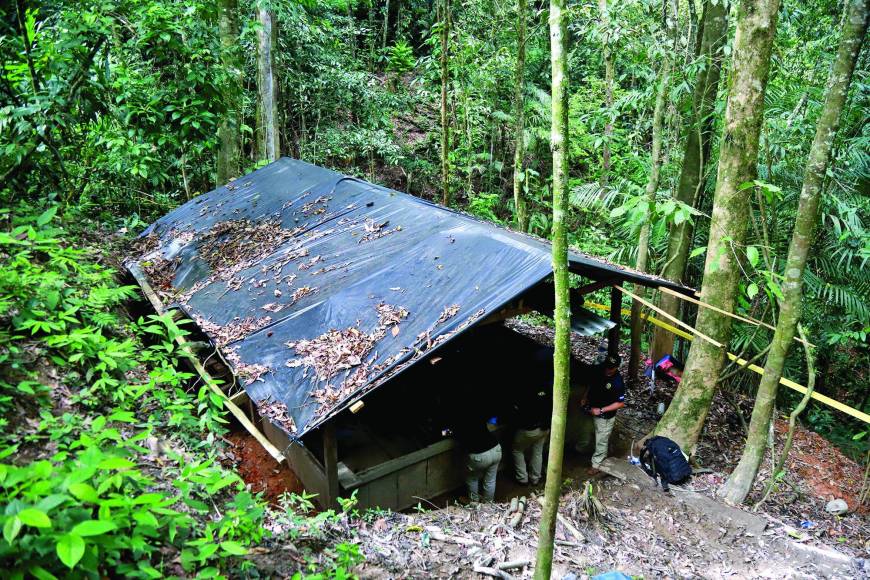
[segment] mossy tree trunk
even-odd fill
[[[842,34],[838,50],[829,75],[827,93],[807,162],[795,224],[781,284],[782,296],[778,321],[759,386],[741,459],[722,490],[723,497],[730,502],[742,503],[751,489],[767,448],[767,437],[780,378],[801,314],[803,276],[818,221],[822,187],[838,128],[840,117],[848,92],[855,66],[868,27],[868,0],[848,0],[845,7]]]
[[[719,83],[723,49],[728,29],[727,6],[723,0],[707,0],[698,34],[700,34],[699,55],[703,60],[703,66],[698,74],[694,90],[692,108],[689,114],[680,176],[674,197],[677,201],[697,207],[703,191],[711,148],[710,144],[714,120],[714,111]],[[668,249],[661,275],[675,282],[682,282],[690,253],[693,228],[689,222],[672,225],[669,231]],[[666,330],[656,326],[651,347],[653,361],[673,352],[674,336]],[[679,298],[662,293],[658,306],[672,316],[676,316],[679,309]]]
[[[763,118],[764,100],[779,4],[779,0],[744,0],[739,7],[733,53],[733,61],[722,136],[716,186],[700,300],[728,312],[734,312],[740,273],[739,255],[745,240],[749,216],[751,190],[742,186],[755,178],[760,130]],[[726,350],[699,338],[692,343],[681,382],[667,410],[655,429],[655,433],[670,437],[692,454],[705,421],[725,357]],[[695,325],[698,330],[725,345],[730,341],[732,319],[711,309],[701,308]]]
[[[447,207],[450,203],[449,166],[449,138],[448,105],[448,47],[450,20],[449,16],[450,6],[450,0],[441,0],[441,32],[440,36],[441,44],[440,66],[441,96],[441,163],[442,185],[442,204]]]
[[[258,120],[259,158],[271,161],[277,160],[280,155],[280,140],[279,136],[277,79],[275,78],[274,65],[275,30],[273,13],[262,4],[257,7],[258,24]]]
[[[513,184],[516,225],[519,230],[525,232],[528,227],[528,215],[527,202],[523,191],[524,177],[524,170],[523,163],[525,147],[524,130],[524,84],[525,50],[526,18],[527,4],[526,0],[517,0],[517,58],[515,75],[514,102],[515,125],[514,129],[515,139]]]
[[[228,76],[223,97],[225,109],[218,128],[219,141],[220,145],[217,157],[216,172],[217,185],[225,183],[231,178],[239,176],[241,149],[240,116],[240,102],[242,94],[242,67],[239,56],[239,33],[237,0],[219,0],[219,30],[221,49],[221,62]]]
[[[552,257],[555,286],[555,335],[553,401],[551,428],[544,501],[540,524],[535,571],[534,577],[539,580],[549,580],[551,573],[555,530],[562,482],[562,469],[569,389],[570,331],[570,310],[566,220],[568,209],[567,183],[568,175],[567,149],[568,143],[568,91],[566,42],[567,30],[565,11],[565,0],[551,0],[549,18],[551,50],[552,100],[551,142],[553,160],[553,200]]]
[[[669,0],[666,6],[669,10],[665,17],[666,38],[669,42],[660,65],[659,78],[654,109],[652,128],[650,171],[645,191],[647,210],[646,218],[641,227],[639,235],[636,269],[642,272],[648,272],[649,245],[656,198],[660,180],[663,121],[673,63],[675,57],[678,9],[677,0]],[[631,350],[628,371],[629,380],[633,382],[637,378],[642,356],[642,334],[643,326],[641,316],[642,303],[634,299],[631,308]],[[646,286],[635,285],[635,291],[641,298],[645,297]]]
[[[600,182],[601,186],[608,185],[611,163],[611,153],[610,144],[613,132],[613,119],[614,66],[610,40],[611,21],[608,4],[608,0],[598,0],[599,16],[599,23],[602,33],[602,55],[605,71],[605,103],[606,115],[602,147],[602,168]]]

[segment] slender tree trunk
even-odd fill
[[[611,155],[610,144],[613,132],[613,123],[612,119],[613,113],[614,66],[610,43],[610,35],[611,21],[609,13],[608,0],[598,0],[600,24],[603,36],[602,47],[602,54],[605,70],[605,105],[606,113],[602,149],[602,170],[600,180],[602,187],[608,183],[611,164]]]
[[[711,139],[714,122],[714,112],[719,83],[723,49],[728,29],[727,6],[724,1],[714,2],[707,0],[700,28],[700,55],[705,63],[698,75],[694,89],[693,104],[689,118],[681,171],[675,195],[677,201],[694,206],[698,206],[704,186],[711,147]],[[690,253],[693,228],[691,224],[685,221],[679,224],[672,225],[669,231],[668,252],[661,275],[675,282],[682,281]],[[669,331],[656,327],[653,338],[652,351],[653,363],[663,356],[673,352],[674,336]],[[659,301],[659,307],[672,316],[676,316],[679,309],[679,298],[663,293]]]
[[[277,80],[274,73],[274,51],[276,34],[273,23],[273,13],[260,4],[257,10],[259,24],[258,37],[258,130],[260,158],[270,161],[276,161],[280,155],[280,150],[277,96]]]
[[[517,0],[517,58],[515,76],[514,109],[515,119],[515,126],[514,130],[515,138],[513,185],[517,229],[524,232],[528,229],[527,201],[523,192],[524,174],[523,160],[524,156],[524,79],[525,57],[526,11],[527,0]]]
[[[242,93],[242,69],[238,53],[239,35],[237,0],[219,0],[219,28],[222,64],[227,74],[228,78],[224,91],[225,112],[218,128],[220,146],[216,165],[217,184],[224,184],[231,178],[239,175],[241,150],[240,117],[240,100]]]
[[[787,434],[780,457],[773,468],[772,473],[761,499],[754,506],[755,511],[768,498],[778,478],[779,474],[783,472],[786,461],[790,452],[798,416],[803,412],[810,401],[815,388],[816,374],[813,355],[802,326],[798,322],[797,329],[803,343],[808,373],[807,388],[802,398],[790,414]]]
[[[756,174],[760,128],[763,118],[764,98],[780,0],[743,0],[739,6],[729,93],[727,102],[714,201],[701,295],[701,300],[728,312],[734,312],[740,272],[737,251],[743,247],[749,219],[750,190],[743,189],[742,185],[753,180]],[[682,380],[669,407],[656,428],[656,433],[668,436],[692,454],[705,421],[725,357],[725,350],[699,338],[692,343]],[[701,308],[695,326],[702,333],[725,345],[730,341],[732,319],[713,310]]]
[[[671,11],[665,15],[666,38],[670,41],[669,46],[660,65],[659,79],[653,115],[650,171],[646,188],[647,217],[641,227],[639,235],[636,269],[642,272],[648,272],[649,244],[655,207],[656,195],[660,179],[663,124],[673,60],[676,56],[676,20],[678,16],[677,0],[669,0],[666,5]],[[631,351],[628,370],[629,381],[636,382],[642,356],[642,322],[641,317],[642,303],[633,299],[631,309]],[[646,286],[635,285],[635,293],[641,297],[645,298]]]
[[[390,17],[390,0],[386,0],[386,4],[384,14],[384,23],[382,39],[382,50],[386,49],[388,42],[388,37]]]
[[[725,499],[735,503],[743,502],[751,489],[765,453],[766,441],[779,382],[801,312],[803,276],[818,221],[822,187],[854,69],[868,27],[868,0],[848,0],[845,7],[840,45],[831,69],[826,97],[806,166],[797,215],[785,267],[779,318],[758,390],[751,418],[745,447],[740,461],[728,480],[722,492]]]
[[[570,312],[566,220],[568,209],[566,185],[568,177],[567,147],[568,143],[568,90],[566,45],[567,39],[567,26],[565,14],[565,0],[551,0],[549,16],[552,80],[552,110],[551,143],[553,158],[553,218],[552,253],[555,287],[555,335],[553,403],[544,503],[541,517],[534,577],[538,580],[549,580],[551,574],[555,527],[559,505],[569,389],[570,333]]]
[[[447,207],[451,200],[449,181],[450,173],[448,153],[449,143],[448,102],[447,96],[448,82],[448,52],[450,0],[441,0],[441,54],[440,58],[441,88],[441,162],[442,184],[442,204]]]

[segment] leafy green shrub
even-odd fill
[[[416,65],[416,61],[413,54],[413,48],[404,40],[399,40],[393,46],[388,49],[387,60],[387,70],[398,75],[404,74],[413,70]]]

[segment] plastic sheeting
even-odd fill
[[[238,376],[249,380],[245,387],[252,400],[279,406],[292,420],[280,424],[292,437],[299,437],[477,321],[500,308],[551,274],[549,243],[474,219],[417,198],[299,161],[285,158],[193,200],[156,221],[142,235],[143,252],[135,259],[167,303],[183,308],[212,340],[221,345]],[[597,260],[574,254],[571,266],[599,268]],[[161,263],[167,278],[157,282],[154,264]],[[325,339],[329,332],[342,333],[342,340]],[[625,269],[604,265],[628,279]],[[300,350],[300,341],[315,341]]]

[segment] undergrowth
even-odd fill
[[[5,226],[0,235],[0,520],[0,567],[8,578],[107,577],[156,578],[166,576],[257,576],[247,552],[270,537],[266,520],[293,521],[292,529],[314,529],[346,514],[311,515],[293,512],[300,502],[288,502],[275,513],[258,494],[252,494],[237,474],[220,465],[218,452],[226,425],[221,398],[181,366],[188,355],[173,339],[188,333],[168,316],[149,315],[132,321],[123,306],[138,293],[136,287],[120,285],[115,270],[100,264],[97,249],[76,246],[60,226],[53,207],[41,213],[0,211]],[[354,545],[340,544],[333,560],[312,559],[295,578],[348,577],[348,569],[361,560]],[[291,539],[297,532],[281,531]]]

